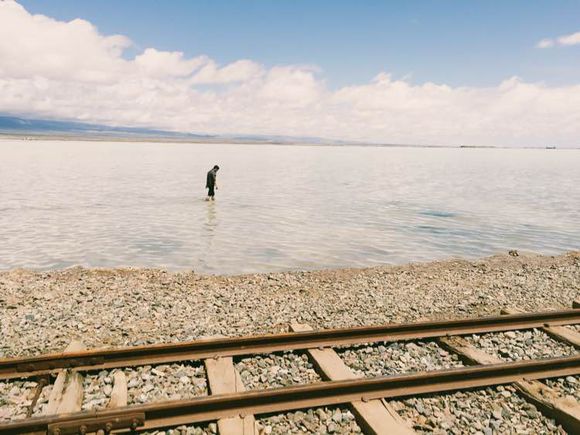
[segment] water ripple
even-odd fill
[[[100,267],[139,266],[194,270],[207,273],[229,273],[371,265],[429,260],[454,256],[475,257],[516,249],[552,254],[580,248],[580,170],[580,151],[427,149],[340,147],[286,147],[268,146],[0,141],[0,269],[23,267],[46,269],[80,265]],[[217,202],[204,202],[205,171],[219,162]]]

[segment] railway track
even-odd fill
[[[256,433],[254,415],[333,405],[347,405],[354,413],[360,426],[368,433],[413,433],[411,426],[401,419],[384,399],[440,393],[500,385],[512,384],[523,397],[536,405],[541,412],[554,419],[571,433],[580,433],[580,406],[537,380],[580,375],[580,355],[524,361],[506,362],[475,348],[460,336],[540,328],[554,339],[580,349],[580,332],[564,326],[580,324],[580,308],[575,302],[574,309],[533,313],[512,312],[503,315],[461,320],[421,322],[357,328],[314,331],[304,325],[292,325],[292,333],[248,337],[208,339],[185,343],[86,351],[73,347],[64,353],[0,360],[0,380],[35,380],[38,384],[26,418],[0,425],[0,434],[41,433],[60,435],[97,432],[110,433],[151,430],[200,422],[217,421],[220,434]],[[115,377],[111,402],[106,409],[79,412],[82,399],[82,377],[84,373],[117,368],[173,363],[203,359],[209,383],[210,396],[127,406],[127,384],[120,371]],[[457,368],[371,378],[359,378],[344,363],[332,347],[374,342],[393,342],[419,339],[436,340],[439,345],[459,356],[469,366]],[[231,357],[284,351],[304,350],[325,382],[266,390],[246,391]],[[44,415],[30,416],[43,388],[52,381],[54,374],[59,374],[53,384],[49,412]]]

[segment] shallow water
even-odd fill
[[[240,145],[30,141],[0,140],[0,269],[19,267],[47,269],[79,265],[95,267],[145,266],[187,269],[205,273],[234,273],[372,265],[447,258],[453,256],[473,258],[514,249],[552,254],[580,248],[580,150],[446,149]],[[216,163],[220,165],[216,203],[204,202],[205,174]]]

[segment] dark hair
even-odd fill
[[[214,165],[213,169],[217,169],[218,171],[220,169],[218,165]]]

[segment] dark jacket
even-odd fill
[[[216,171],[212,169],[207,174],[206,184],[206,188],[212,188],[215,186],[216,180]]]

